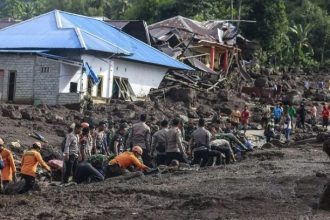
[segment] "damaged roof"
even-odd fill
[[[119,58],[144,63],[167,67],[171,69],[192,70],[192,68],[176,60],[145,43],[133,37],[105,22],[94,18],[55,10],[0,30],[0,50],[49,49],[72,49],[86,51],[96,51],[114,54]]]

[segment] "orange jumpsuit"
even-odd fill
[[[114,159],[109,162],[109,166],[110,165],[118,164],[121,168],[125,169],[132,165],[133,165],[141,170],[145,170],[149,167],[146,166],[142,163],[139,160],[134,154],[135,153],[131,152],[125,151],[127,152],[124,152],[115,157]]]
[[[13,177],[13,173],[16,172],[16,167],[14,161],[13,155],[12,155],[11,151],[5,148],[4,148],[0,153],[3,159],[4,163],[4,167],[1,172],[2,177],[2,181],[12,181]]]
[[[42,158],[41,154],[37,151],[32,149],[33,150],[26,151],[23,156],[22,158],[21,165],[21,173],[26,175],[35,177],[36,175],[37,167],[39,164],[45,169],[48,171],[50,171],[50,167],[46,164]]]

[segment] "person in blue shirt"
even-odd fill
[[[273,112],[274,116],[274,120],[275,124],[278,124],[280,121],[282,116],[283,110],[279,105],[280,104],[277,104],[274,109]]]

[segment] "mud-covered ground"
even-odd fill
[[[172,173],[138,177],[129,180],[121,179],[109,179],[102,183],[62,187],[56,186],[43,187],[42,191],[33,193],[29,195],[1,196],[0,203],[0,213],[1,219],[330,219],[330,212],[323,211],[317,209],[317,204],[324,185],[329,180],[330,170],[329,160],[319,145],[314,144],[296,146],[288,148],[276,148],[264,150],[258,150],[249,154],[245,161],[232,165],[207,168],[199,171],[179,171]]]

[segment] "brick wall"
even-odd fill
[[[6,102],[8,95],[8,89],[9,71],[16,71],[16,90],[14,100],[18,103],[25,103],[29,104],[29,103],[33,102],[33,74],[34,70],[35,56],[31,55],[24,55],[4,54],[0,54],[0,69],[4,69],[3,97]]]
[[[34,101],[44,104],[55,105],[57,104],[57,98],[59,91],[59,84],[60,68],[60,64],[58,61],[42,57],[37,56],[34,69],[35,72],[34,77]],[[45,68],[48,70],[45,72]],[[44,72],[42,71],[44,67]]]
[[[80,99],[81,95],[78,93],[59,93],[58,95],[57,104],[61,105],[70,104],[75,104],[80,103]]]

